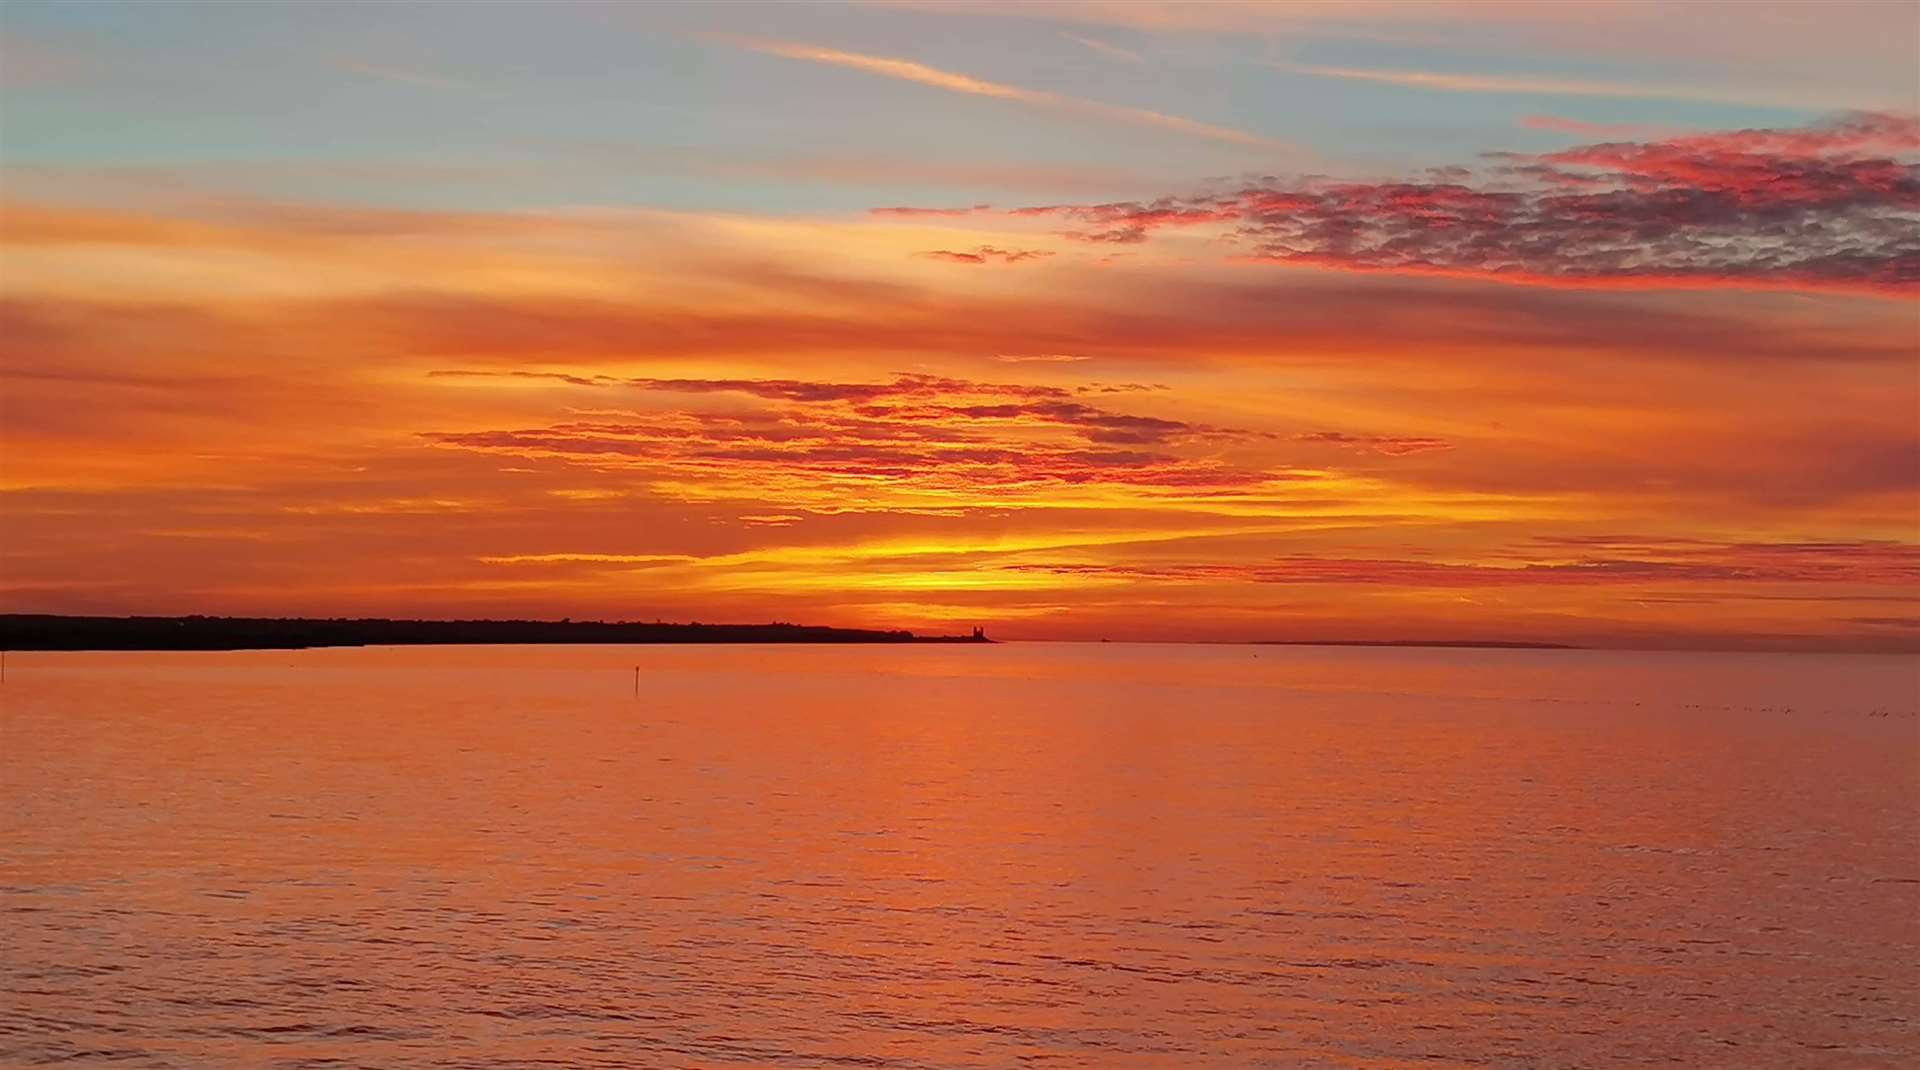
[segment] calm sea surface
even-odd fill
[[[1920,1067],[1920,660],[1896,657],[1010,644],[991,647],[428,648],[213,654],[10,654],[0,704],[0,1063],[174,1067],[1575,1067]]]

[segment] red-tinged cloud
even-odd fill
[[[878,383],[849,383],[780,379],[669,379],[599,375],[583,376],[552,372],[451,369],[428,372],[429,378],[512,378],[552,380],[570,385],[596,387],[628,387],[645,390],[686,393],[740,393],[768,399],[801,402],[869,402],[884,398],[929,398],[957,394],[988,395],[1028,398],[1067,398],[1071,393],[1064,388],[1021,384],[992,383],[921,374],[903,374],[890,381]]]
[[[888,487],[947,492],[977,501],[979,495],[1023,489],[1042,492],[1063,486],[1103,486],[1113,488],[1229,488],[1259,485],[1271,477],[1205,460],[1187,460],[1167,453],[1015,440],[998,445],[961,435],[943,437],[911,432],[896,440],[863,441],[840,426],[805,427],[779,426],[764,430],[712,429],[696,424],[630,422],[618,424],[565,423],[538,428],[476,432],[426,432],[425,439],[443,447],[569,461],[590,468],[632,471],[661,481],[699,484],[703,495],[716,495],[727,488],[811,507],[828,498],[845,501]]]
[[[1623,552],[1549,557],[1546,545],[1511,552],[1516,563],[1453,562],[1421,559],[1290,556],[1264,562],[1151,564],[1018,563],[1001,566],[1007,570],[1072,575],[1098,575],[1149,581],[1190,582],[1215,581],[1270,584],[1390,585],[1411,588],[1459,588],[1549,585],[1638,584],[1670,582],[1892,584],[1920,582],[1920,545],[1887,541],[1809,543],[1695,543],[1679,551],[1641,544],[1597,543]]]
[[[1127,202],[1088,206],[1052,205],[1012,209],[1009,214],[1016,217],[1031,216],[1064,215],[1089,225],[1087,229],[1068,232],[1067,236],[1082,241],[1102,243],[1133,244],[1145,241],[1150,231],[1163,227],[1191,226],[1233,222],[1241,216],[1234,207],[1185,204],[1170,198],[1147,203]]]
[[[1164,228],[1221,228],[1246,259],[1365,271],[1460,276],[1566,286],[1750,286],[1885,293],[1910,291],[1920,281],[1920,121],[1909,116],[1858,113],[1793,129],[1756,129],[1587,145],[1546,154],[1489,153],[1497,168],[1478,182],[1430,172],[1424,180],[1370,182],[1264,179],[1225,191],[1134,202],[1013,208],[1009,215],[1065,219],[1075,225],[1064,236],[1093,243],[1139,244]]]
[[[1054,256],[1051,250],[1005,249],[982,245],[970,251],[934,250],[921,253],[924,257],[971,265],[981,265],[993,263],[1012,264]]]
[[[1705,133],[1671,139],[1662,144],[1697,150],[1808,156],[1847,152],[1906,153],[1920,151],[1920,117],[1883,113],[1855,113],[1798,128],[1780,129],[1747,129],[1736,131]]]
[[[1356,435],[1334,430],[1294,435],[1295,441],[1338,446],[1346,448],[1361,449],[1388,456],[1400,456],[1451,449],[1453,444],[1443,439],[1428,437],[1369,435]]]
[[[992,207],[986,203],[963,207],[937,207],[891,206],[870,209],[870,214],[882,217],[909,218],[928,218],[959,217],[991,211]]]
[[[508,378],[548,380],[574,386],[631,388],[650,391],[688,393],[738,393],[775,401],[842,404],[866,419],[901,422],[908,430],[952,422],[1018,421],[1073,429],[1091,441],[1109,444],[1146,444],[1182,439],[1251,437],[1254,433],[1156,417],[1113,413],[1071,398],[1074,394],[1143,392],[1157,388],[1139,383],[1085,384],[1071,390],[1052,386],[987,382],[908,373],[882,383],[849,383],[790,380],[627,378],[518,370],[501,372],[459,369],[429,372],[429,378]],[[1428,440],[1379,438],[1366,441],[1414,443]]]
[[[1720,542],[1696,538],[1619,535],[1537,536],[1535,545],[1547,551],[1575,551],[1612,560],[1657,562],[1677,567],[1724,569],[1734,579],[1900,585],[1920,584],[1920,544],[1882,540],[1818,540],[1762,542]]]
[[[579,420],[507,430],[425,433],[426,440],[445,447],[563,460],[591,467],[637,470],[664,481],[721,482],[764,491],[769,499],[812,500],[825,485],[867,489],[890,482],[936,492],[971,493],[1066,485],[1120,488],[1229,488],[1286,478],[1227,466],[1212,458],[1173,452],[1173,448],[1255,437],[1252,433],[1147,415],[1114,412],[1076,399],[1064,388],[909,375],[878,383],[727,379],[645,379],[530,372],[441,371],[434,375],[545,379],[570,386],[626,388],[664,394],[738,393],[769,404],[745,411],[613,412],[614,419]]]

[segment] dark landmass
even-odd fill
[[[1363,647],[1481,648],[1486,649],[1539,649],[1560,650],[1583,649],[1574,645],[1541,642],[1486,640],[1266,640],[1254,641],[1254,645]]]
[[[917,636],[910,632],[850,629],[775,623],[755,625],[580,621],[331,619],[213,617],[100,617],[0,613],[0,650],[232,650],[397,645],[812,643],[991,643],[977,628],[971,636]]]

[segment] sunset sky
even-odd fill
[[[37,612],[552,617],[813,623],[1063,639],[1514,639],[1619,646],[1916,649],[1920,635],[1920,4],[1514,4],[208,5],[9,2],[0,12],[0,609]]]

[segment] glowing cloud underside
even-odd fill
[[[89,56],[79,23],[35,64],[10,63],[0,227],[0,607],[8,610],[701,619],[944,629],[979,624],[1001,638],[1492,639],[1627,645],[1893,649],[1920,647],[1920,383],[1915,376],[1920,240],[1920,122],[1905,112],[1787,113],[1615,92],[1625,86],[1750,83],[1677,45],[1654,80],[1640,58],[1596,45],[1558,75],[1437,75],[1466,65],[1410,26],[1395,58],[1370,21],[1329,55],[1341,20],[1300,8],[1283,54],[1242,36],[1267,5],[1120,5],[1041,23],[1035,11],[858,8],[841,21],[735,30],[733,9],[604,12],[544,11],[569,68],[480,62],[473,42],[535,34],[507,6],[482,8],[430,58],[401,46],[290,57],[271,87],[214,63],[193,34]],[[1549,48],[1563,30],[1556,7],[1518,21],[1476,10],[1474,25]],[[188,66],[234,106],[182,133]],[[208,33],[237,48],[245,31],[253,15],[236,8]],[[1512,69],[1551,70],[1545,50]],[[1736,26],[1727,48],[1760,48]]]

